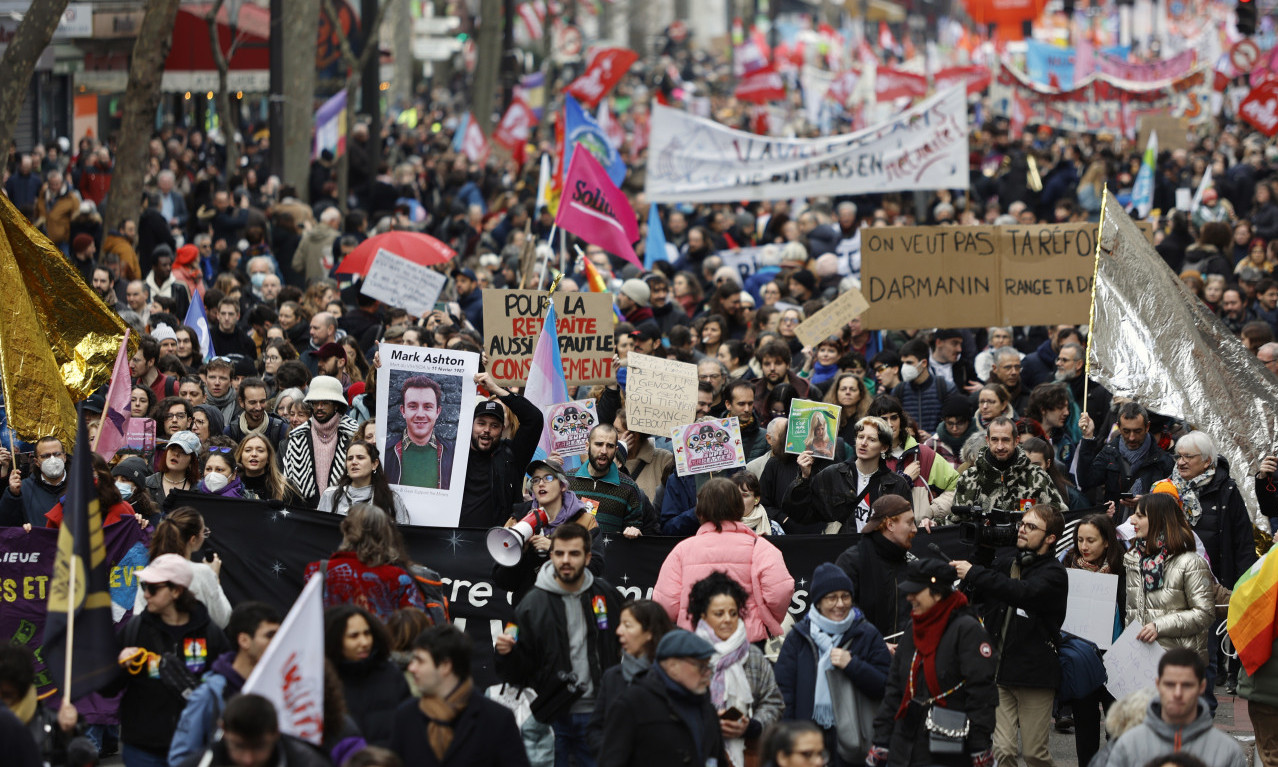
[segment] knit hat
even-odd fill
[[[641,307],[650,307],[650,290],[647,284],[641,280],[637,279],[628,279],[622,283],[619,293],[629,298]]]
[[[194,263],[198,260],[199,254],[199,250],[197,246],[193,244],[188,244],[179,248],[176,255],[175,264],[179,266],[183,266]]]
[[[1152,493],[1164,493],[1172,496],[1176,501],[1178,506],[1183,506],[1181,500],[1179,491],[1175,485],[1169,480],[1164,479],[1155,482],[1150,491]]]
[[[797,282],[802,285],[810,292],[816,293],[817,285],[815,276],[810,272],[802,269],[793,273],[790,277],[792,281]]]
[[[112,470],[112,476],[125,479],[133,483],[140,490],[150,472],[144,459],[136,456],[129,456],[120,461]]]
[[[851,579],[843,569],[832,563],[827,562],[818,565],[813,574],[809,591],[809,601],[813,606],[828,594],[838,591],[847,591],[854,594],[855,588]]]
[[[158,342],[162,342],[167,340],[176,341],[177,339],[176,332],[168,325],[164,323],[158,323],[152,330],[151,335],[154,340]]]
[[[941,413],[942,419],[953,418],[963,418],[970,421],[972,417],[973,411],[970,403],[967,397],[955,394],[947,397],[942,405]]]
[[[94,240],[92,236],[88,234],[82,233],[76,235],[72,240],[72,250],[76,253],[81,253],[85,251],[94,244]]]

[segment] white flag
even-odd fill
[[[279,630],[242,688],[242,692],[258,694],[272,701],[276,708],[281,732],[320,745],[323,732],[324,672],[323,575],[318,573],[307,584],[289,612]]]
[[[1191,217],[1200,205],[1205,191],[1212,186],[1212,182],[1213,178],[1211,165],[1208,165],[1194,194],[1189,210]]]

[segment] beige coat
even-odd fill
[[[1207,561],[1195,552],[1182,553],[1166,562],[1163,588],[1148,592],[1144,589],[1139,555],[1134,548],[1124,555],[1126,575],[1126,608],[1125,625],[1153,623],[1158,631],[1158,643],[1166,649],[1184,647],[1195,651],[1207,662],[1210,629],[1214,619],[1214,603],[1213,578]]]

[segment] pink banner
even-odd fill
[[[616,187],[591,152],[573,152],[555,224],[587,241],[631,262],[642,268],[643,264],[637,257],[632,246],[639,236],[636,216],[625,195]]]
[[[1174,80],[1186,76],[1194,66],[1196,54],[1191,48],[1169,59],[1140,63],[1130,63],[1116,57],[1100,53],[1095,54],[1094,61],[1098,73],[1114,78],[1130,82],[1153,83]],[[1077,73],[1078,80],[1084,78],[1090,72],[1080,69]]]

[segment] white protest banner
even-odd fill
[[[737,467],[745,466],[745,456],[741,438],[739,422],[736,417],[717,420],[711,419],[672,428],[670,432],[675,454],[677,474],[684,476]]]
[[[377,382],[376,438],[387,480],[404,501],[412,525],[456,528],[459,524],[476,396],[473,380],[479,369],[479,355],[471,352],[382,344],[380,351],[383,362]]]
[[[1067,571],[1069,579],[1066,615],[1062,627],[1065,631],[1093,642],[1102,650],[1108,650],[1113,643],[1114,617],[1117,606],[1118,575],[1109,573],[1095,573],[1070,567]]]
[[[696,398],[698,381],[696,365],[632,352],[628,356],[628,367],[626,385],[626,411],[629,430],[661,436],[667,436],[673,428],[693,422],[696,417]]]
[[[808,318],[795,329],[796,335],[804,345],[814,348],[822,340],[833,335],[840,335],[847,323],[867,310],[869,305],[862,293],[854,287],[841,294],[832,302]]]
[[[1158,663],[1165,651],[1157,641],[1147,643],[1135,638],[1143,626],[1138,621],[1128,626],[1105,654],[1104,663],[1107,674],[1106,688],[1117,700],[1135,691],[1155,687]]]
[[[412,316],[421,317],[430,314],[446,281],[445,275],[427,266],[415,263],[408,259],[384,249],[379,249],[367,274],[360,285],[360,293],[376,299],[391,307],[403,308]]]
[[[273,703],[278,714],[280,732],[319,745],[323,736],[324,688],[324,635],[323,576],[317,573],[305,586],[242,688],[243,693],[254,693],[267,698]]]
[[[650,201],[662,203],[786,199],[823,195],[845,195],[928,189],[963,188],[968,185],[968,125],[964,88],[956,87],[930,98],[880,124],[852,133],[817,139],[793,139],[766,137],[740,131],[654,103],[650,139],[651,156],[644,189]]]
[[[587,454],[589,432],[598,422],[598,418],[595,399],[586,399],[553,405],[547,409],[545,416],[547,424],[551,431],[550,451],[562,456]]]
[[[780,246],[772,245],[770,246],[756,246],[718,251],[714,254],[720,257],[724,266],[729,266],[740,273],[743,284],[745,279],[754,274],[760,267],[760,258],[764,250],[769,247],[776,248]]]

